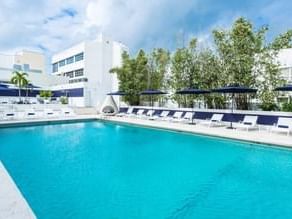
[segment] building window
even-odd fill
[[[30,71],[30,65],[28,64],[23,64],[23,71],[27,72]]]
[[[14,64],[13,67],[14,70],[21,71],[22,70],[22,66],[17,64]]]
[[[74,76],[74,72],[72,71],[70,72],[66,72],[64,75],[70,78],[73,78]]]
[[[75,77],[79,77],[84,75],[84,73],[83,69],[78,69],[80,70],[76,70],[75,73]]]
[[[52,68],[53,73],[56,72],[58,72],[58,63],[54,63],[53,66],[53,70]]]
[[[65,60],[61,60],[59,63],[59,67],[61,67],[65,65]]]
[[[74,56],[70,57],[66,59],[66,64],[70,64],[74,62]]]
[[[83,51],[82,53],[80,53],[76,55],[75,56],[75,62],[77,62],[83,60],[84,56],[84,55]]]
[[[80,79],[75,79],[69,80],[69,83],[73,83],[84,82],[88,82],[88,79],[86,78],[78,78]]]

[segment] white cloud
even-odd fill
[[[79,41],[90,38],[94,38],[100,31],[112,38],[123,42],[136,50],[139,47],[167,46],[172,43],[164,39],[169,38],[174,39],[177,26],[173,25],[176,19],[182,18],[194,8],[196,1],[183,0],[179,2],[174,0],[157,0],[142,1],[130,0],[126,1],[118,0],[71,0],[67,1],[57,0],[41,0],[37,1],[33,0],[25,0],[21,1],[13,0],[2,0],[0,3],[0,22],[1,26],[0,33],[1,37],[0,44],[0,50],[5,51],[26,48],[34,48],[39,50],[39,47],[47,49],[46,53],[50,55],[54,52],[67,47]],[[61,16],[62,10],[67,8],[76,10],[77,14],[74,16]]]
[[[187,37],[194,36],[198,36],[199,41],[208,43],[211,39],[210,32],[215,27],[226,27],[230,25],[236,16],[243,15],[254,17],[261,16],[276,26],[278,23],[282,30],[287,26],[290,10],[287,9],[281,12],[285,6],[288,0],[279,0],[264,7],[251,2],[250,7],[240,8],[240,3],[232,5],[237,9],[230,8],[228,0],[219,3],[215,0],[149,0],[147,1],[131,0],[23,0],[0,0],[0,51],[13,51],[28,48],[38,50],[45,47],[45,52],[49,56],[53,53],[85,39],[95,38],[100,31],[106,35],[116,40],[121,41],[130,47],[130,50],[135,51],[141,47],[148,49],[154,47],[164,47],[173,48],[176,43],[176,36],[179,31],[185,29]],[[74,17],[65,13],[64,9],[73,10]],[[199,29],[193,30],[196,25]]]

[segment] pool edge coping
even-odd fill
[[[194,130],[186,129],[191,126],[179,127],[175,127],[174,125],[179,123],[169,123],[168,122],[169,126],[165,127],[166,123],[162,121],[156,121],[141,119],[137,119],[137,118],[129,120],[129,118],[109,116],[93,115],[79,115],[81,116],[72,117],[56,118],[36,120],[21,120],[0,122],[0,129],[5,128],[21,127],[25,127],[43,125],[63,124],[79,122],[102,121],[133,125],[140,127],[152,128],[156,129],[173,131],[181,133],[181,132],[211,137],[215,137],[225,139],[241,141],[246,143],[261,144],[267,145],[273,147],[281,148],[292,149],[292,144],[286,144],[279,142],[272,142],[252,139],[241,137],[230,136],[223,134],[219,132],[206,133],[198,130]],[[241,130],[242,134],[247,132]],[[211,128],[215,130],[217,128]],[[292,143],[292,137],[291,140]]]
[[[2,186],[2,191],[0,188],[1,193],[5,195],[5,192],[9,193],[9,197],[3,198],[2,202],[0,198],[1,207],[1,212],[0,210],[1,215],[5,211],[4,216],[9,216],[6,218],[13,218],[18,219],[16,218],[27,219],[37,219],[36,215],[18,187],[16,183],[5,167],[1,160],[0,161],[0,177],[2,182],[4,182]],[[6,206],[3,204],[6,203]]]
[[[97,120],[116,123],[127,124],[136,126],[162,130],[166,130],[173,131],[180,133],[182,133],[182,132],[191,134],[204,136],[213,137],[224,139],[240,141],[241,142],[254,144],[272,147],[277,148],[283,148],[292,150],[292,143],[289,145],[290,144],[277,143],[262,141],[258,141],[251,139],[233,137],[214,133],[214,132],[210,134],[193,130],[189,130],[172,127],[166,127],[156,124],[140,124],[142,123],[126,120],[128,121],[118,120],[114,118],[103,117],[99,117],[101,118],[97,118]],[[246,131],[239,130],[244,133]],[[292,138],[291,137],[291,142],[292,142]]]

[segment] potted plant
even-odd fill
[[[52,95],[52,91],[48,90],[43,90],[41,91],[40,92],[40,97],[43,98],[44,102],[45,103],[49,103],[51,99]]]
[[[64,96],[61,96],[60,99],[61,104],[68,104],[68,97]]]

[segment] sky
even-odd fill
[[[270,29],[268,38],[271,39],[278,34],[286,31],[292,27],[291,13],[292,9],[292,0],[169,0],[45,0],[0,0],[0,53],[12,54],[17,51],[25,49],[42,52],[49,58],[54,53],[60,51],[86,39],[94,39],[101,33],[128,46],[133,55],[141,48],[149,51],[155,47],[162,47],[173,50],[178,43],[178,39],[184,36],[185,42],[192,37],[197,37],[201,43],[207,45],[212,43],[211,31],[215,28],[229,28],[236,18],[243,16],[253,22],[256,28],[268,24]]]

